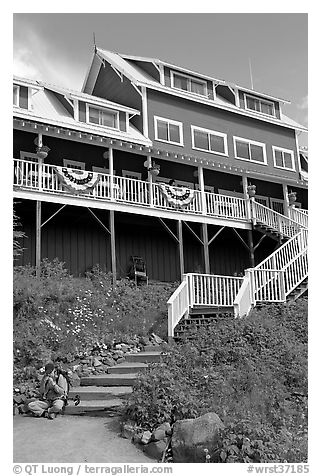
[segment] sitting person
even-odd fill
[[[45,373],[40,384],[40,391],[41,399],[33,401],[28,404],[28,409],[34,416],[41,417],[46,417],[53,420],[57,414],[61,412],[66,402],[68,391],[68,383],[64,377],[56,371],[53,362],[48,362],[45,367]]]

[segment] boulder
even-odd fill
[[[72,375],[70,381],[72,387],[75,387],[80,386],[80,378],[76,372],[72,372]]]
[[[96,367],[98,367],[102,365],[102,363],[98,358],[94,358],[93,362],[93,366]]]
[[[145,346],[146,345],[150,345],[151,343],[149,338],[144,336],[141,336],[139,339],[139,343]]]
[[[136,425],[129,422],[125,422],[122,427],[121,436],[124,438],[129,439],[132,441],[136,432]]]
[[[167,445],[167,441],[162,440],[160,441],[155,441],[148,443],[150,444],[145,445],[143,451],[149,456],[154,459],[158,461],[162,459],[162,457]]]
[[[114,359],[110,357],[107,357],[103,359],[103,364],[109,367],[114,366],[115,364],[115,363]]]
[[[216,450],[219,440],[219,429],[224,429],[224,424],[216,413],[207,413],[195,419],[178,420],[173,426],[172,445],[173,459],[174,463],[204,463],[206,454],[203,449],[208,449],[208,453],[211,458],[211,462],[218,462],[218,455]]]
[[[156,428],[156,430],[164,430],[166,435],[172,435],[172,430],[171,426],[169,422],[165,422],[163,423]]]
[[[144,431],[141,438],[140,443],[144,444],[144,445],[148,444],[151,440],[152,433],[149,431]]]
[[[162,339],[157,335],[154,333],[151,334],[153,341],[157,344],[162,344],[164,342],[163,339]]]

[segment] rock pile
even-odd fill
[[[152,432],[148,430],[144,430],[140,428],[132,421],[126,421],[122,427],[121,436],[124,438],[130,439],[133,443],[138,445],[147,455],[159,461],[170,461],[167,453],[169,448],[172,432],[171,426],[169,422],[165,422],[155,428]]]

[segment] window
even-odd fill
[[[13,85],[13,104],[14,106],[18,106],[19,108],[19,90],[20,90],[19,86],[15,85]]]
[[[234,143],[234,148],[235,158],[249,161],[266,165],[267,164],[266,153],[266,149],[265,144],[258,142],[245,139],[237,137],[233,137]]]
[[[136,179],[141,180],[141,175],[143,175],[139,172],[130,171],[126,170],[122,170],[122,176],[128,178],[132,179]]]
[[[84,162],[80,162],[67,159],[63,159],[64,168],[65,167],[70,168],[74,170],[85,170],[85,164]]]
[[[227,155],[227,135],[223,133],[218,132],[200,128],[195,126],[191,126],[192,136],[192,149],[203,150],[212,153],[223,155]]]
[[[87,105],[87,123],[96,124],[101,126],[119,129],[119,119],[118,112],[99,108]]]
[[[189,76],[181,74],[171,71],[171,87],[204,96],[207,96],[207,85],[206,81],[199,79],[193,78]]]
[[[245,94],[245,108],[251,110],[275,117],[276,116],[275,111],[275,104],[271,101],[260,99],[250,95]]]
[[[155,116],[154,119],[155,139],[160,141],[167,142],[178,145],[183,145],[183,132],[182,123]]]
[[[275,167],[289,170],[295,170],[294,163],[294,154],[292,150],[289,150],[277,147],[272,146],[273,152],[274,161],[274,165]]]

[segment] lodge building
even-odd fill
[[[157,281],[178,281],[188,273],[224,276],[243,276],[246,269],[255,267],[283,245],[284,240],[293,236],[258,218],[258,214],[283,223],[306,225],[308,202],[307,151],[299,148],[298,135],[307,129],[285,115],[283,110],[288,101],[182,68],[157,59],[131,56],[95,48],[81,92],[33,80],[15,77],[13,83],[14,162],[13,177],[15,209],[26,235],[22,244],[24,252],[14,263],[38,265],[43,258],[63,260],[72,275],[80,276],[97,264],[117,277],[127,276],[132,255],[143,258],[149,279]]]

